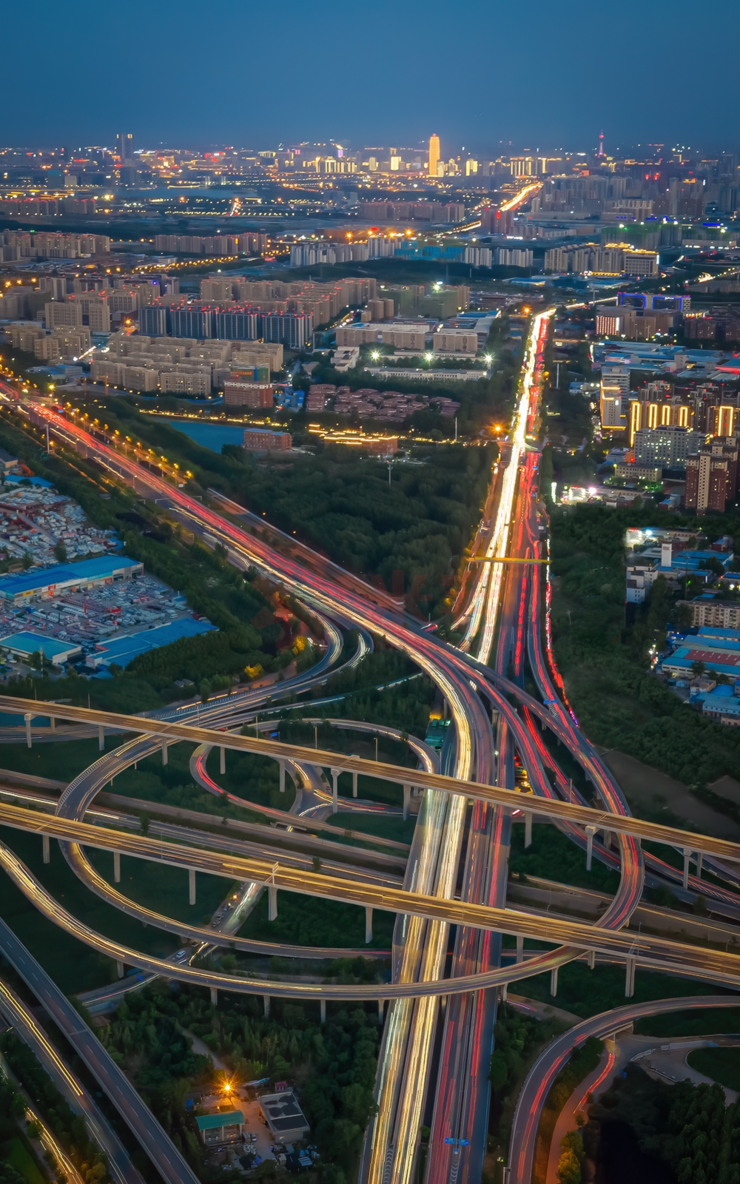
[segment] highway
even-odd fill
[[[142,1177],[132,1163],[126,1150],[88,1092],[64,1062],[45,1031],[25,1004],[4,982],[0,981],[0,1011],[19,1037],[28,1045],[74,1112],[83,1116],[92,1139],[105,1154],[111,1175],[118,1184],[143,1184]]]
[[[547,1046],[531,1067],[518,1098],[510,1139],[509,1184],[531,1184],[537,1131],[544,1103],[553,1081],[574,1050],[590,1036],[603,1039],[640,1018],[677,1011],[704,1009],[708,1010],[738,1008],[740,997],[725,995],[721,996],[692,996],[632,1004],[597,1015],[570,1029]]]
[[[198,1184],[198,1179],[120,1068],[115,1063],[98,1039],[87,1026],[73,1006],[19,940],[7,924],[0,918],[0,951],[41,1003],[59,1030],[70,1043],[127,1124],[167,1184]],[[139,1184],[137,1173],[124,1177],[132,1184]]]
[[[426,789],[403,885],[362,883],[360,877],[306,873],[304,868],[169,842],[146,847],[138,835],[116,836],[115,843],[96,825],[97,841],[81,830],[52,832],[62,837],[225,876],[397,913],[393,983],[351,994],[332,994],[333,988],[238,979],[151,959],[108,942],[62,911],[5,848],[0,861],[35,904],[76,936],[120,961],[216,989],[300,997],[393,999],[384,1031],[377,1085],[378,1114],[369,1128],[361,1172],[362,1184],[408,1184],[411,1178],[438,1027],[438,996],[448,995],[443,1047],[452,1048],[464,1028],[459,1061],[442,1067],[434,1131],[473,1129],[477,1155],[484,1144],[485,1070],[495,998],[490,989],[559,966],[585,949],[626,961],[629,974],[635,965],[654,966],[728,985],[738,983],[738,956],[621,931],[639,902],[644,872],[639,840],[646,838],[727,861],[740,861],[739,846],[630,818],[618,788],[554,691],[539,637],[539,583],[515,568],[505,579],[502,564],[481,564],[463,617],[465,653],[438,643],[396,609],[366,603],[357,587],[338,589],[315,564],[310,571],[129,460],[38,402],[31,413],[59,437],[167,508],[173,517],[211,545],[222,543],[236,567],[254,566],[332,622],[380,637],[405,652],[430,676],[451,707],[451,742],[443,769],[410,770],[200,726],[198,708],[173,720],[123,716],[56,705],[43,711],[82,727],[114,729],[136,737],[104,757],[63,792],[57,824],[79,826],[104,774],[169,741],[257,752],[288,764],[315,785],[322,769],[340,769]],[[622,876],[616,897],[596,926],[505,908],[508,826],[525,811],[556,824],[586,847],[586,827],[618,836],[618,857],[596,844],[597,854],[618,861]],[[535,423],[549,312],[533,319],[507,456],[489,504],[496,507],[486,555],[537,553],[536,461],[527,444]],[[583,802],[556,768],[554,786],[545,770],[553,765],[536,731],[542,720],[588,774],[605,808],[595,809]],[[495,965],[500,932],[532,936],[562,947],[511,967]],[[476,1179],[458,1155],[435,1161],[435,1180]],[[546,707],[521,689],[524,633],[530,664]],[[521,759],[536,799],[513,788],[514,755]],[[4,700],[0,710],[31,711],[28,700]],[[225,703],[217,722],[233,727],[233,708]],[[452,1028],[455,997],[477,992],[460,1001],[458,1029]],[[448,953],[453,957],[453,977],[445,977]],[[495,742],[485,702],[495,713]],[[495,669],[488,665],[498,631]],[[455,898],[459,869],[462,873],[462,898]],[[449,946],[450,926],[457,926],[454,950]],[[515,680],[506,677],[510,660]]]
[[[44,712],[64,719],[80,718],[105,728],[128,734],[135,733],[164,738],[167,743],[182,741],[256,753],[278,760],[296,760],[306,764],[355,772],[400,785],[406,784],[441,791],[445,794],[507,806],[517,811],[529,810],[549,820],[561,820],[611,833],[647,839],[673,847],[713,855],[731,862],[740,862],[740,845],[730,841],[603,810],[576,802],[553,799],[525,803],[518,791],[461,777],[410,769],[340,753],[288,744],[247,735],[236,735],[207,728],[90,709],[58,703],[45,705]],[[556,717],[514,683],[486,668],[486,673],[498,687],[514,694],[551,728],[559,738],[570,735]],[[610,773],[607,777],[600,759],[581,737],[588,775],[613,785]],[[0,695],[0,711],[21,714],[30,708],[30,700]],[[480,691],[499,702],[500,696],[494,688],[481,684]],[[483,669],[468,658],[464,663],[471,675]],[[245,801],[249,809],[258,808]]]

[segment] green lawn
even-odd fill
[[[327,822],[339,830],[347,829],[396,841],[411,844],[416,823],[416,814],[412,815],[405,821],[399,816],[390,817],[379,813],[343,812],[328,817]],[[323,837],[332,838],[324,833]],[[341,833],[338,837],[342,838]]]
[[[704,1048],[693,1050],[687,1057],[688,1064],[694,1069],[722,1085],[740,1093],[740,1048],[724,1047],[716,1048]]]
[[[623,966],[599,965],[592,971],[583,963],[572,962],[560,968],[558,978],[558,990],[555,998],[550,995],[550,975],[546,974],[523,980],[512,989],[526,996],[553,1004],[586,1018],[625,1005],[625,971]],[[634,1001],[639,1002],[707,993],[707,987],[705,983],[638,969],[635,979]],[[715,987],[713,994],[726,993]],[[719,1021],[715,1018],[715,1029]]]
[[[27,1184],[47,1184],[47,1178],[41,1171],[34,1157],[25,1145],[20,1136],[15,1136],[7,1141],[3,1146],[3,1158],[12,1165],[21,1176],[26,1180]]]
[[[278,896],[278,916],[274,922],[268,921],[267,895],[263,894],[239,931],[239,935],[259,940],[322,947],[363,948],[366,927],[364,909],[350,904],[281,892]],[[390,949],[395,914],[375,911],[373,917],[373,937],[372,948]]]
[[[0,839],[15,851],[34,874],[62,906],[96,930],[136,950],[165,957],[179,946],[178,937],[150,926],[146,928],[88,891],[67,865],[57,843],[51,842],[51,862],[47,866],[42,863],[41,840],[36,836],[4,828],[0,832]],[[110,982],[115,975],[113,962],[64,932],[36,910],[4,873],[0,871],[0,913],[62,990],[68,994],[94,988]],[[198,902],[192,910],[188,905],[186,871],[179,869],[167,868],[123,857],[121,892],[166,914],[200,923],[204,914],[211,914],[230,887],[230,882],[209,876],[198,876]],[[92,861],[112,882],[112,855],[101,852],[91,852]]]

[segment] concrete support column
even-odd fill
[[[403,817],[405,821],[408,817],[410,800],[411,798],[411,785],[403,784]]]
[[[696,852],[696,874],[697,878],[701,879],[702,875],[703,865],[703,852]]]
[[[592,867],[593,845],[594,838],[597,828],[589,824],[585,829],[587,837],[587,849],[586,870],[590,871]]]
[[[595,968],[596,954],[595,950],[588,950],[588,965],[589,969],[593,970]]]
[[[693,853],[690,848],[683,848],[683,855],[684,862],[683,869],[683,888],[688,889],[689,867],[689,863],[691,856]]]
[[[274,921],[278,915],[277,892],[277,887],[269,886],[268,889],[268,921]]]
[[[194,868],[188,869],[189,893],[189,905],[194,906],[196,902],[196,872]]]
[[[226,751],[224,746],[220,746],[220,774],[225,776],[226,768],[225,764],[226,758]]]
[[[634,994],[634,990],[635,968],[636,962],[634,957],[628,957],[626,960],[625,997],[630,999]]]
[[[320,1000],[320,1016],[322,1024],[326,1022],[326,1000],[323,996]]]
[[[120,960],[116,962],[117,971],[117,975],[119,979],[124,978],[124,963]]]
[[[210,986],[210,1001],[212,1005],[217,1006],[218,1002],[218,989],[214,986]]]
[[[48,865],[50,862],[50,838],[48,834],[42,834],[42,841],[43,863]]]
[[[99,751],[104,751],[105,747],[104,727],[101,725],[98,729],[98,741]]]
[[[286,766],[285,762],[281,760],[279,763],[279,790],[281,793],[285,793],[286,783]]]
[[[550,982],[550,995],[553,997],[557,995],[558,978],[558,968],[556,967],[551,971]]]
[[[263,995],[263,1008],[265,1017],[269,1017],[270,1013],[270,995]]]
[[[120,883],[121,879],[121,857],[120,852],[114,850],[113,858],[114,883]]]
[[[331,768],[332,784],[332,813],[336,813],[338,810],[338,779],[340,771],[338,768]]]
[[[55,732],[56,730],[56,720],[54,716],[50,716],[50,728],[51,732]]]
[[[379,998],[378,1003],[378,1013],[379,1019],[382,1023],[384,1016],[384,1007],[385,1001]]]
[[[31,721],[34,716],[30,713],[24,713],[27,746],[30,750],[32,746]]]
[[[167,741],[163,739],[161,743],[162,765],[165,766],[168,764],[168,754]]]
[[[365,906],[365,944],[369,944],[373,938],[373,928],[372,924],[373,910],[372,906]]]
[[[507,1001],[508,993],[508,983],[504,983],[501,988],[501,992],[500,997],[502,1003]]]
[[[358,773],[353,771],[352,776],[352,794],[353,798],[358,798]]]
[[[524,941],[523,935],[516,935],[516,962],[517,964],[523,961]]]
[[[528,811],[524,811],[525,823],[525,839],[524,844],[525,848],[529,847],[532,842],[532,831],[533,817],[532,812],[527,810]]]

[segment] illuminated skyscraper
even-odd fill
[[[129,166],[134,164],[134,139],[132,133],[118,133],[116,137],[118,154],[122,166]]]
[[[429,143],[428,166],[428,175],[436,177],[438,172],[438,165],[440,158],[440,141],[438,135],[434,134],[430,137]]]

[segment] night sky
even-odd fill
[[[356,149],[373,144],[412,147],[435,131],[441,135],[443,156],[465,148],[481,155],[523,149],[591,149],[603,126],[607,150],[657,143],[737,148],[740,144],[736,49],[740,32],[739,0],[716,0],[706,8],[685,0],[623,0],[618,6],[577,0],[504,3],[500,0],[427,0],[426,4],[381,0],[363,4],[324,0],[257,3],[253,0],[131,0],[115,5],[93,0],[36,0],[3,6],[3,114],[0,143],[38,145],[111,144],[117,130],[132,130],[140,147],[228,144],[257,149],[331,137]]]

